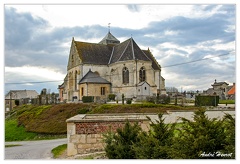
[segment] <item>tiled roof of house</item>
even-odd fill
[[[11,99],[16,99],[31,98],[37,98],[38,94],[35,90],[11,90],[5,97],[5,99],[10,99],[10,92],[11,94]]]
[[[234,95],[235,93],[235,83],[229,91],[228,90],[228,95]]]
[[[103,84],[110,84],[110,82],[103,78],[98,75],[99,74],[93,73],[90,69],[89,71],[79,82],[79,84],[88,83],[93,83],[100,84],[98,83]]]

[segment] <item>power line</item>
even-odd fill
[[[59,80],[57,81],[41,81],[35,82],[37,81],[29,82],[23,82],[9,83],[4,83],[7,84],[22,84],[35,83],[43,83],[56,82],[60,82],[64,80]]]
[[[200,61],[207,60],[213,58],[223,56],[228,55],[232,52],[228,52],[228,53],[215,56],[211,57],[205,58],[194,60],[188,62],[180,63],[175,64],[162,67],[160,68],[164,68],[171,67],[181,65],[192,63]]]
[[[201,61],[206,60],[213,58],[223,56],[228,55],[232,52],[228,52],[228,53],[215,56],[211,57],[205,58],[194,60],[187,62],[175,64],[162,67],[160,68],[166,68],[176,66],[188,64]],[[4,84],[25,84],[32,83],[30,84],[43,83],[58,82],[62,82],[62,81],[66,82],[70,80],[71,80],[75,81],[76,79],[74,78],[70,78],[72,79],[66,80],[62,79],[64,80],[50,81],[40,81],[36,82],[38,81],[28,82],[21,82],[7,83]],[[102,76],[99,77],[105,78],[109,76],[113,77],[114,76],[121,76],[124,74],[120,73],[116,73],[118,74],[114,74]],[[129,73],[134,73],[137,71],[129,71]],[[91,77],[88,79],[99,78],[97,77]],[[145,71],[149,70],[153,70],[151,69],[145,69]]]

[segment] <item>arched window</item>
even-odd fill
[[[146,75],[145,68],[143,67],[141,67],[139,73],[139,81],[141,82],[146,80]]]
[[[129,71],[127,67],[124,67],[122,72],[123,84],[128,84],[129,82]]]

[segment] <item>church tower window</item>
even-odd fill
[[[129,82],[129,71],[127,67],[124,67],[122,72],[123,84],[128,84]]]
[[[146,75],[145,68],[143,67],[141,67],[139,73],[139,81],[142,82],[146,80]]]

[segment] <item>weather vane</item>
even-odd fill
[[[110,31],[110,24],[112,23],[108,23],[109,33]]]

